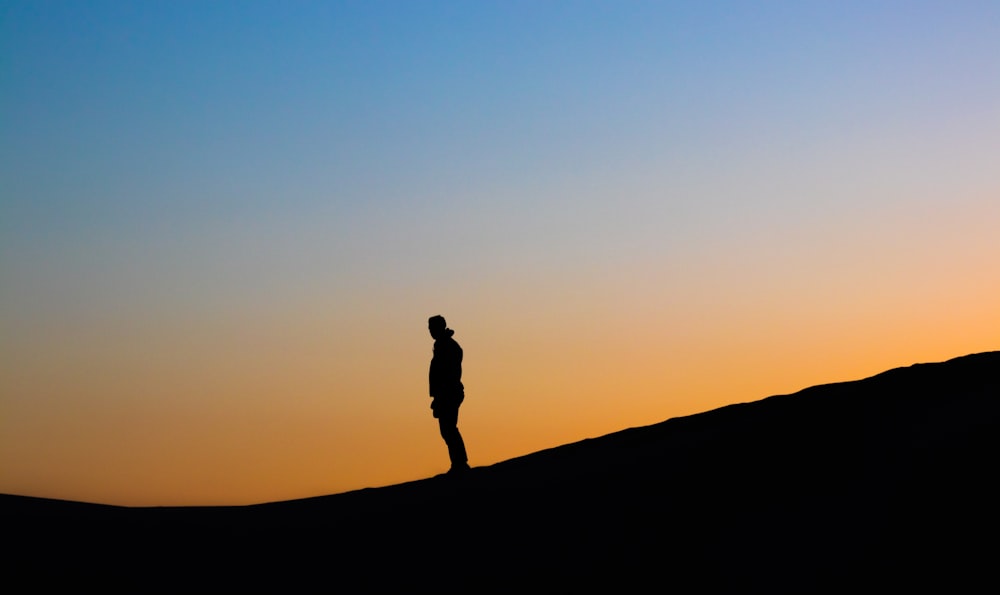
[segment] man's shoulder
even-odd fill
[[[454,351],[461,352],[462,348],[456,340],[450,337],[440,339],[435,342],[435,349],[441,348],[439,349],[446,351]]]

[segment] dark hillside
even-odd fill
[[[191,590],[338,591],[554,592],[635,591],[722,592],[842,592],[846,589],[904,589],[993,590],[999,492],[994,476],[1000,445],[1000,351],[891,370],[868,379],[822,386],[582,441],[478,469],[463,479],[438,478],[311,499],[232,508],[122,508],[4,496],[0,501],[8,550],[5,575],[22,577],[29,592],[65,585],[134,592]]]

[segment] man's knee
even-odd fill
[[[443,438],[448,439],[453,436],[460,435],[457,426],[457,415],[441,412],[438,418],[440,432]]]
[[[446,440],[448,440],[456,436],[460,435],[456,424],[448,424],[442,423],[439,428],[441,436]]]

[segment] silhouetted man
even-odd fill
[[[438,419],[441,436],[447,445],[451,462],[450,474],[457,474],[469,470],[464,442],[457,426],[459,408],[464,400],[464,387],[461,381],[463,352],[459,344],[453,339],[454,331],[448,328],[444,317],[439,315],[431,317],[428,321],[429,332],[435,340],[429,374],[429,392],[432,399],[431,407],[434,417]]]

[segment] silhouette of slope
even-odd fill
[[[994,478],[1000,441],[1000,351],[892,370],[864,380],[824,385],[562,446],[478,469],[463,479],[438,478],[309,499],[241,507],[125,508],[0,495],[0,511],[10,549],[4,565],[38,591],[67,584],[98,587],[105,591],[252,590],[260,591],[337,590],[364,592],[431,590],[450,592],[590,592],[596,590],[711,592],[832,592],[847,589],[982,588],[996,582],[993,572],[999,491]]]

